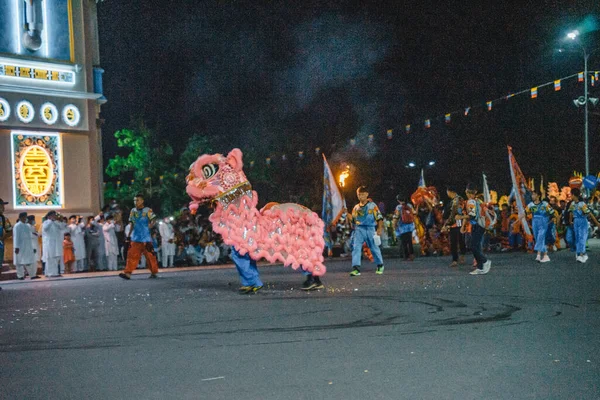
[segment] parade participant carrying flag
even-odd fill
[[[421,174],[419,182],[418,187],[426,187],[424,176],[424,171],[425,170],[421,169]]]
[[[508,150],[509,162],[512,184],[512,193],[516,201],[518,212],[526,238],[527,243],[532,242],[533,238],[525,216],[525,192],[527,189],[527,182],[514,157],[511,146],[507,146]]]
[[[332,226],[335,227],[345,208],[345,202],[341,194],[326,158],[323,153],[324,169],[324,176],[323,180],[324,186],[322,205],[322,219],[325,223],[324,234],[325,245],[328,249],[329,256],[332,254],[333,242],[331,235]]]
[[[484,203],[489,204],[491,201],[491,196],[485,173],[482,173],[483,181],[483,187]]]

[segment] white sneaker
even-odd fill
[[[557,252],[558,250],[556,246],[557,245],[553,245],[553,252]]]
[[[541,256],[542,255],[538,254],[535,260],[535,261],[540,262],[541,260]]]
[[[588,260],[589,256],[588,258],[587,254],[585,254],[581,256],[582,261],[580,262],[584,263]]]
[[[582,263],[584,263],[583,258],[582,256],[576,256],[576,261]]]
[[[551,261],[548,255],[546,255],[539,261],[542,263],[550,262]]]
[[[482,270],[478,268],[475,269],[469,273],[472,275],[482,275],[484,274],[483,270]]]
[[[491,260],[487,260],[483,265],[483,267],[482,274],[486,274],[490,271],[491,267]]]

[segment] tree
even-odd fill
[[[128,204],[136,193],[141,192],[148,198],[148,203],[160,208],[162,195],[165,190],[164,180],[166,176],[169,183],[173,174],[171,170],[173,151],[170,145],[159,140],[157,136],[140,120],[135,129],[123,129],[116,132],[117,146],[129,153],[125,156],[117,155],[110,160],[106,168],[106,174],[110,177],[115,178],[117,182],[112,182],[105,187],[105,199],[114,198],[121,203]]]

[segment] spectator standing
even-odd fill
[[[174,259],[176,247],[175,242],[175,235],[171,219],[166,217],[163,221],[159,222],[159,231],[161,239],[162,267],[165,268],[174,266]]]
[[[103,236],[105,245],[106,255],[108,266],[108,271],[116,271],[118,268],[118,261],[119,249],[118,242],[116,234],[116,228],[113,215],[109,214],[106,218],[106,221],[103,226]]]
[[[31,227],[27,222],[27,213],[22,211],[19,215],[19,220],[15,225],[13,231],[13,250],[14,248],[13,263],[15,264],[17,272],[17,277],[20,281],[24,279],[26,269],[31,279],[39,279],[37,275],[36,252],[32,245],[32,231]]]
[[[83,272],[85,268],[86,257],[85,236],[85,225],[83,222],[83,217],[81,216],[71,215],[69,218],[69,223],[68,228],[71,235],[71,239],[73,243],[74,254],[75,258],[75,267],[73,272]]]
[[[45,275],[48,277],[60,277],[60,266],[63,253],[63,240],[64,230],[61,224],[57,220],[57,215],[56,211],[49,211],[46,216],[42,226],[42,260],[45,264]]]

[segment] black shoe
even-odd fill
[[[20,277],[16,279],[20,280],[24,280],[26,278],[22,277]]]
[[[123,279],[128,280],[130,279],[130,275],[129,275],[125,273],[121,273],[120,272],[119,277]]]
[[[151,274],[149,277],[149,279],[154,279],[158,278],[157,274]]]
[[[320,289],[324,289],[325,287],[322,282],[321,282],[319,277],[314,277],[314,281],[316,286],[313,288],[316,290]]]
[[[308,278],[303,284],[301,288],[301,290],[308,291],[312,290],[316,288],[317,284],[313,278],[311,277],[312,278]]]
[[[40,276],[37,275],[30,278],[32,280],[36,279],[40,279]]]

